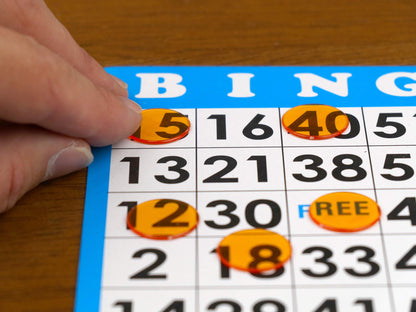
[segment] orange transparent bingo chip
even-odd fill
[[[173,239],[187,235],[195,229],[198,223],[198,214],[195,208],[182,201],[171,199],[157,199],[153,200],[147,201],[138,205],[129,212],[127,218],[127,224],[130,229],[137,234],[144,237],[153,239],[164,240]]]
[[[348,116],[338,109],[331,106],[319,104],[308,104],[294,107],[289,110],[283,115],[282,120],[283,127],[290,133],[298,137],[313,140],[327,139],[332,138],[341,134],[348,128],[349,122]]]
[[[309,208],[309,215],[314,222],[320,226],[326,229],[339,232],[354,232],[363,230],[368,228],[375,224],[380,219],[380,210],[376,202],[364,195],[356,193],[346,192],[335,192],[322,196],[315,200]]]
[[[270,270],[281,268],[291,255],[291,247],[289,241],[284,237],[274,232],[263,229],[250,229],[236,232],[227,236],[222,240],[217,248],[217,252],[222,263],[227,266],[236,269],[253,273],[258,273]]]
[[[179,140],[187,135],[190,129],[190,121],[186,116],[176,111],[168,109],[158,109],[148,109],[142,111],[142,120],[140,128],[135,133],[128,138],[131,140],[146,144],[163,144],[173,142]]]

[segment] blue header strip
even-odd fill
[[[416,106],[416,96],[394,96],[381,92],[376,85],[376,80],[387,73],[402,72],[416,74],[416,66],[370,66],[366,67],[358,66],[339,66],[299,67],[295,66],[281,67],[185,67],[149,67],[125,66],[123,67],[111,67],[106,70],[129,84],[130,98],[137,102],[144,108],[158,107],[175,108],[206,108],[225,107],[229,108],[260,107],[291,107],[302,104],[314,103],[325,104],[339,107],[362,106]],[[135,98],[141,89],[141,78],[136,75],[142,73],[172,73],[180,75],[183,79],[180,84],[186,87],[186,94],[173,98]],[[348,78],[348,96],[342,97],[314,86],[314,90],[318,95],[314,97],[302,97],[297,95],[301,90],[300,79],[294,76],[300,73],[311,73],[331,81],[336,81],[333,73],[348,73],[352,75]],[[232,91],[232,80],[228,75],[232,73],[250,73],[254,75],[250,81],[250,89],[256,96],[243,98],[236,98],[226,95]],[[416,81],[409,78],[399,78],[395,80],[396,87],[409,92],[408,84],[412,84],[415,89]]]

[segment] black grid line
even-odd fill
[[[195,230],[195,257],[196,261],[195,270],[195,312],[199,312],[200,290],[199,276],[200,272],[199,267],[199,239],[198,226]],[[198,129],[198,122],[197,124],[198,116],[198,111],[199,110],[195,109],[195,127],[194,125],[195,131],[195,198],[196,208],[199,212],[198,201],[198,147],[197,149],[198,143],[198,139],[197,135]]]
[[[282,147],[281,148],[283,167],[284,184],[285,194],[285,200],[287,220],[288,234],[288,238],[291,243],[291,241],[292,235],[290,225],[289,213],[288,192],[286,177],[285,154],[284,152],[283,141],[282,131],[280,131],[280,138]],[[296,285],[294,267],[294,263],[292,258],[288,260],[291,264],[291,279],[293,287],[292,288],[292,299],[293,311],[295,312],[298,310],[297,306]],[[279,107],[278,111],[279,117],[279,126],[281,130],[283,128],[281,122],[281,111]]]
[[[394,296],[392,288],[391,279],[391,278],[388,265],[386,248],[382,227],[381,222],[377,222],[380,230],[380,237],[382,245],[384,263],[385,267],[387,283],[387,287],[389,292],[390,302],[391,311],[393,312],[395,311]],[[365,132],[365,136],[367,144],[368,156],[370,164],[370,167],[372,179],[374,187],[374,194],[377,204],[378,202],[376,188],[376,186],[374,176],[374,172],[372,164],[371,153],[370,148],[367,131],[366,122],[364,114],[364,110],[365,109],[361,108],[361,112],[363,117],[363,125]]]

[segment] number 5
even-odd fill
[[[389,180],[396,181],[400,181],[409,179],[414,175],[414,171],[409,165],[402,163],[397,163],[396,164],[395,159],[402,159],[407,158],[411,159],[410,154],[387,154],[386,157],[383,169],[390,169],[399,168],[403,170],[403,174],[399,176],[394,175],[390,174],[382,174],[380,175]]]

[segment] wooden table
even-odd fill
[[[416,1],[364,0],[255,0],[202,1],[182,0],[137,1],[125,0],[74,0],[68,1],[48,0],[48,4],[57,17],[65,24],[79,43],[103,65],[353,65],[416,65]],[[86,170],[43,184],[25,196],[14,209],[0,216],[0,312],[37,311],[71,311],[73,307],[85,190]]]

